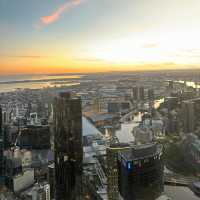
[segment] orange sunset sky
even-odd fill
[[[129,70],[147,70],[193,68],[199,68],[200,60],[200,11],[200,0],[109,0],[22,0],[11,0],[13,1],[0,0],[0,74],[33,73],[53,73],[76,72],[87,72]]]

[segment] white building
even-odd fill
[[[19,192],[29,187],[34,184],[34,169],[30,169],[23,172],[23,173],[13,177],[13,191],[15,192]]]

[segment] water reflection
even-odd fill
[[[56,87],[69,86],[73,86],[81,84],[77,82],[72,82],[61,84],[57,83],[53,84],[49,82],[36,82],[32,83],[32,82],[30,83],[23,83],[7,84],[0,84],[0,92],[8,92],[15,91],[17,89],[23,89],[27,88],[30,89],[34,89],[51,88]]]
[[[14,91],[17,89],[23,89],[27,88],[32,89],[38,89],[47,88],[67,86],[74,86],[80,84],[78,79],[82,78],[80,77],[82,76],[74,75],[32,75],[34,76],[28,75],[24,75],[20,76],[0,76],[0,92],[7,92]]]
[[[115,133],[116,137],[118,138],[119,142],[124,143],[134,142],[135,139],[133,135],[132,131],[134,127],[138,126],[139,122],[140,122],[142,117],[142,113],[139,112],[136,116],[135,114],[134,117],[133,121],[126,123],[122,123],[121,126],[120,130],[117,130]]]
[[[120,130],[117,130],[115,133],[116,137],[118,138],[119,142],[125,143],[134,142],[135,139],[132,132],[133,128],[134,128],[139,125],[139,122],[141,122],[143,113],[139,112],[138,114],[134,115],[134,119],[132,121],[123,123],[122,122]],[[160,98],[162,99],[158,99],[154,101],[154,108],[157,109],[158,109],[161,104],[162,103],[164,102],[164,98]]]
[[[175,82],[183,84],[187,85],[186,86],[198,89],[200,88],[200,84],[197,83],[192,81],[184,81],[181,80],[177,81],[173,81]]]
[[[24,81],[39,81],[43,80],[44,81],[48,81],[54,79],[52,80],[67,79],[78,79],[84,76],[82,75],[6,75],[4,76],[0,76],[0,83],[3,82],[8,82],[19,81],[17,82]]]

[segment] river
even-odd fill
[[[135,128],[139,123],[142,119],[142,113],[140,112],[134,115],[134,117],[133,121],[122,123],[121,122],[121,126],[120,129],[115,132],[116,137],[118,138],[120,142],[125,143],[133,142],[134,141],[134,137],[132,133],[133,128]],[[160,98],[162,99],[158,99],[154,101],[154,107],[155,109],[159,108],[160,104],[164,102],[164,98]]]
[[[23,89],[27,88],[32,89],[38,89],[56,87],[67,86],[71,86],[80,84],[79,81],[79,79],[83,76],[81,75],[14,75],[10,76],[0,76],[0,92],[7,92],[14,91],[17,89]]]
[[[120,129],[115,132],[116,137],[118,138],[119,142],[124,143],[134,142],[134,137],[132,131],[134,127],[138,126],[139,122],[140,122],[142,117],[142,113],[139,112],[136,116],[135,114],[134,117],[133,121],[126,123],[122,123]]]
[[[186,81],[180,80],[176,81],[172,80],[176,83],[180,83],[183,84],[188,87],[192,87],[198,89],[200,89],[200,85],[198,81],[198,83],[193,81]]]

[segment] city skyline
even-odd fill
[[[84,199],[113,200],[135,200],[139,199],[150,200],[168,199],[181,200],[195,200],[199,198],[200,179],[198,175],[200,171],[199,165],[200,155],[200,93],[199,74],[198,70],[170,70],[166,71],[148,72],[105,73],[99,74],[93,73],[81,76],[61,76],[57,75],[43,76],[21,76],[28,79],[1,83],[0,94],[0,199],[11,200],[29,199],[40,200],[80,200]],[[37,81],[34,77],[40,77]],[[79,82],[75,85],[70,83]]]
[[[120,1],[108,0],[99,1],[95,0],[65,0],[45,1],[33,0],[27,1],[23,0],[19,2],[15,0],[11,2],[4,0],[0,0],[0,32],[1,36],[0,41],[1,46],[0,51],[0,74],[33,73],[64,73],[112,71],[131,70],[155,70],[166,69],[197,68],[200,66],[200,42],[197,37],[200,33],[199,23],[200,15],[198,10],[200,3],[198,0],[173,0],[166,1],[152,0],[148,1],[140,0],[118,0]]]

